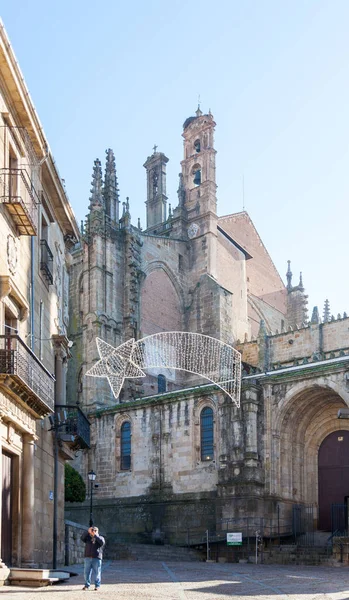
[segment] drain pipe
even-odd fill
[[[31,265],[30,288],[30,321],[31,325],[30,348],[34,352],[35,339],[34,324],[34,301],[35,297],[34,290],[34,269],[35,251],[34,238],[32,235],[31,240]],[[38,170],[49,156],[47,143],[45,143],[45,153],[43,157],[38,164]]]
[[[31,270],[30,293],[30,320],[31,324],[30,326],[31,330],[30,341],[30,348],[34,353],[34,260],[35,256],[34,247],[34,238],[32,235],[31,240]]]

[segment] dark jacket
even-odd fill
[[[98,535],[92,536],[87,532],[82,534],[81,539],[85,544],[85,557],[103,559],[103,550],[105,546],[105,540],[102,536]]]

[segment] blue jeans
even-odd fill
[[[101,574],[102,560],[98,558],[90,558],[84,557],[84,571],[85,585],[90,588],[91,582],[91,574],[93,571],[95,583],[96,588],[100,587],[101,583]]]

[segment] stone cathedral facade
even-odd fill
[[[214,116],[199,109],[183,125],[184,152],[179,179],[178,204],[173,210],[168,202],[166,186],[167,156],[155,148],[144,164],[146,175],[146,230],[132,224],[128,199],[120,205],[114,153],[107,150],[105,168],[98,159],[94,164],[89,208],[79,244],[74,247],[70,272],[70,339],[74,341],[69,369],[67,396],[71,405],[76,402],[88,414],[91,425],[91,449],[81,453],[74,463],[85,479],[92,468],[100,485],[94,491],[94,519],[112,540],[166,540],[187,530],[219,530],[222,520],[266,517],[272,521],[278,516],[284,524],[291,523],[293,506],[312,504],[314,525],[329,530],[331,503],[342,502],[349,493],[349,482],[339,449],[349,449],[349,422],[337,420],[338,410],[349,404],[349,319],[345,316],[331,317],[327,302],[322,320],[315,309],[309,320],[302,278],[294,286],[289,262],[285,286],[246,211],[223,216],[217,215],[215,128]],[[148,371],[146,378],[127,380],[118,400],[114,398],[107,381],[83,376],[99,357],[95,341],[98,336],[114,346],[161,331],[187,331],[210,335],[239,349],[243,362],[241,405],[238,409],[222,391],[204,381],[167,368]],[[89,499],[85,503],[66,506],[67,518],[82,523],[89,521]],[[328,464],[343,483],[332,498],[326,497]]]

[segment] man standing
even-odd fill
[[[84,572],[85,584],[82,590],[89,590],[91,583],[91,574],[94,573],[95,591],[97,591],[101,584],[101,569],[102,565],[103,551],[105,544],[105,539],[99,535],[99,531],[97,527],[92,526],[88,528],[88,532],[82,534],[81,539],[85,544]]]

